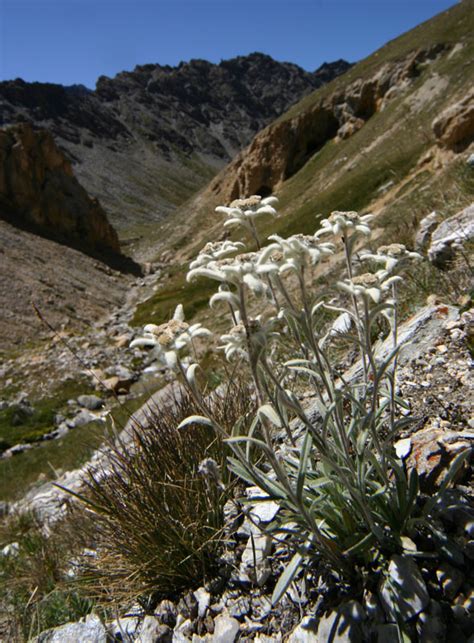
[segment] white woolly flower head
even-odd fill
[[[315,234],[316,238],[324,234],[333,234],[335,235],[351,233],[359,233],[368,236],[372,233],[368,224],[374,216],[370,214],[360,215],[355,211],[333,211],[327,219],[321,220],[321,228]]]
[[[277,197],[271,196],[263,199],[258,195],[254,195],[247,198],[241,199],[237,199],[231,202],[230,206],[220,206],[216,207],[216,212],[222,213],[226,215],[227,219],[224,223],[224,227],[241,226],[248,228],[251,226],[250,221],[267,214],[276,217],[278,211],[273,207],[278,201]]]
[[[254,252],[240,254],[233,258],[229,257],[208,263],[207,265],[190,270],[187,276],[187,280],[190,281],[199,276],[207,277],[228,285],[239,286],[244,284],[257,295],[263,295],[268,293],[268,287],[257,272],[257,265],[259,254]],[[225,299],[225,295],[218,298],[213,297],[212,300]],[[225,288],[219,292],[225,292]]]
[[[257,272],[264,273],[293,271],[301,269],[305,265],[307,258],[314,265],[323,258],[333,253],[335,247],[330,243],[323,243],[313,236],[298,234],[285,239],[275,234],[268,238],[273,242],[261,250],[258,262]]]
[[[385,279],[386,273],[376,274],[368,272],[337,283],[338,289],[355,296],[363,298],[367,301],[371,300],[377,304],[381,301],[383,293],[387,291],[392,284],[403,278],[396,276]]]
[[[276,337],[280,334],[273,329],[277,321],[273,316],[265,321],[261,314],[255,318],[248,320],[248,331],[249,335],[247,338],[247,330],[243,322],[238,319],[238,323],[232,327],[229,333],[222,335],[221,340],[225,343],[217,348],[224,350],[225,358],[230,361],[236,355],[248,358],[248,345],[250,340],[251,349],[259,351],[266,347],[270,338]]]
[[[235,242],[228,240],[218,242],[209,242],[202,248],[195,260],[190,263],[190,270],[208,265],[213,262],[232,255],[243,250],[245,246],[242,242]]]
[[[410,251],[403,244],[397,243],[392,243],[392,244],[380,246],[377,250],[376,254],[365,252],[360,253],[360,260],[371,260],[375,262],[384,264],[385,275],[387,275],[392,272],[399,262],[403,262],[410,259],[417,260],[422,259],[422,256],[418,253]],[[379,274],[383,274],[381,270]]]
[[[184,313],[182,303],[176,307],[172,320],[160,325],[151,324],[145,325],[143,336],[136,339],[131,342],[130,347],[148,347],[153,348],[157,351],[158,357],[164,364],[170,368],[175,368],[177,363],[177,358],[180,351],[192,344],[194,339],[200,337],[211,336],[212,332],[205,328],[199,323],[191,325],[187,324],[184,320]]]

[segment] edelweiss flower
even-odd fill
[[[189,325],[184,320],[183,306],[180,303],[176,308],[173,317],[170,321],[160,325],[149,324],[144,327],[144,333],[143,337],[135,339],[130,344],[131,348],[145,346],[152,347],[157,350],[158,356],[169,368],[175,368],[177,361],[177,357],[180,350],[190,345],[194,338],[213,335],[210,331],[202,327],[200,323]]]
[[[387,291],[392,284],[401,280],[401,277],[395,276],[385,280],[377,274],[369,273],[365,273],[339,283],[338,281],[337,286],[339,289],[349,293],[357,297],[362,297],[366,299],[371,298],[375,303],[379,303],[383,292]]]
[[[220,242],[210,242],[205,245],[199,253],[195,260],[190,263],[190,270],[200,267],[205,266],[214,261],[219,260],[242,250],[246,246],[241,242],[234,242],[227,240]]]
[[[370,228],[367,224],[374,216],[370,214],[360,216],[356,211],[333,211],[328,218],[321,221],[322,228],[316,232],[314,236],[317,238],[324,234],[330,233],[337,235],[341,233],[345,233],[351,230],[369,236],[371,232]]]
[[[388,275],[395,267],[399,262],[408,259],[422,259],[421,255],[415,252],[408,251],[404,244],[394,243],[388,245],[380,246],[377,250],[376,254],[368,253],[362,253],[359,259],[366,260],[368,259],[376,262],[385,264],[385,274]],[[383,271],[380,271],[380,276],[383,277]]]
[[[227,360],[230,360],[235,354],[248,357],[248,346],[247,333],[243,323],[240,320],[231,330],[230,332],[221,336],[221,338],[225,344],[217,348],[223,349]],[[272,330],[276,320],[272,317],[264,323],[260,314],[256,318],[249,320],[249,324],[250,343],[253,349],[260,350],[267,345],[269,338],[278,336],[278,333]]]
[[[276,210],[272,206],[278,202],[277,198],[273,196],[262,199],[260,195],[255,195],[248,198],[234,200],[229,207],[223,206],[217,206],[216,211],[226,215],[227,219],[224,223],[224,227],[237,225],[241,225],[250,229],[251,228],[250,221],[265,214],[269,214],[273,216],[277,216]]]
[[[258,253],[245,253],[232,258],[225,258],[218,261],[213,261],[204,266],[195,268],[190,271],[187,276],[187,280],[190,281],[196,277],[201,276],[210,278],[220,282],[237,286],[245,284],[257,295],[267,294],[268,290],[267,284],[262,281],[257,273],[256,266],[259,257]],[[224,297],[219,298],[224,299]]]
[[[317,238],[306,235],[299,234],[285,239],[277,235],[272,235],[268,238],[274,242],[265,247],[260,253],[257,269],[258,273],[267,273],[277,271],[281,273],[291,270],[300,270],[305,264],[308,257],[314,266],[322,257],[332,254],[334,248],[333,244],[319,242]]]

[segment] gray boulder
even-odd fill
[[[440,216],[435,210],[422,219],[419,224],[418,230],[415,239],[415,251],[422,252],[426,251],[430,243],[432,234],[438,226],[440,222]]]
[[[82,407],[91,411],[97,410],[101,408],[104,404],[103,400],[97,396],[93,395],[80,395],[77,399],[78,404]]]
[[[426,586],[416,563],[410,558],[394,554],[390,560],[387,578],[381,586],[380,598],[388,618],[392,622],[396,622],[400,619],[406,621],[423,611],[429,605],[430,599]]]
[[[456,251],[466,243],[474,239],[474,204],[471,205],[442,222],[433,232],[431,238],[431,244],[428,250],[428,257],[432,264],[442,269],[447,268],[456,255]]]
[[[91,614],[78,622],[68,623],[60,627],[48,630],[42,633],[34,639],[34,643],[106,643],[107,639],[106,629],[97,615]]]

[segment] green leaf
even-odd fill
[[[177,427],[179,429],[183,428],[191,424],[201,424],[212,427],[215,427],[214,423],[208,418],[204,416],[196,415],[191,415],[183,420]]]
[[[306,477],[306,472],[308,459],[313,443],[311,434],[307,431],[304,439],[302,449],[300,455],[300,461],[297,478],[297,494],[298,498],[302,498],[303,489]]]
[[[292,558],[279,578],[272,595],[271,601],[273,606],[277,603],[285,593],[298,571],[305,557],[302,554],[297,552]]]
[[[344,555],[351,556],[356,555],[360,555],[360,553],[367,551],[368,548],[372,546],[375,541],[375,537],[371,532],[361,539],[354,545],[344,552]]]
[[[262,416],[267,418],[269,420],[276,426],[281,429],[282,425],[281,419],[273,407],[269,404],[265,404],[260,407],[257,412],[262,421]]]

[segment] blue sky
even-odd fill
[[[155,63],[175,65],[184,59],[201,58],[214,62],[256,51],[265,52],[278,60],[294,62],[309,70],[314,70],[322,63],[340,58],[355,61],[368,55],[389,40],[454,4],[454,0],[0,0],[0,80],[21,77],[29,81],[57,82],[64,84],[81,83],[93,88],[98,75],[112,76],[122,70],[131,70],[136,64]]]

